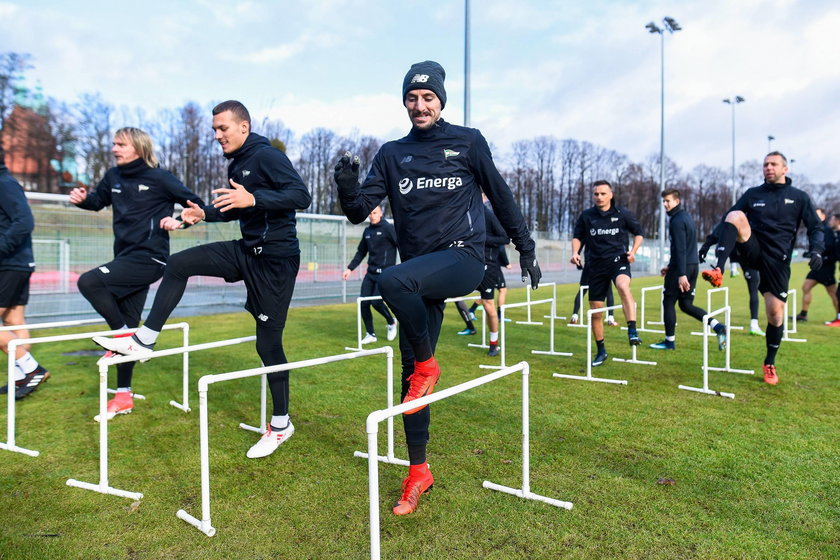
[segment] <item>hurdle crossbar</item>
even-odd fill
[[[368,446],[369,503],[371,559],[379,560],[381,553],[380,549],[379,486],[378,462],[373,458],[377,456],[379,424],[383,421],[406,412],[411,409],[433,403],[485,384],[495,381],[518,371],[522,371],[522,488],[513,488],[496,484],[485,480],[482,485],[485,488],[517,496],[523,498],[542,502],[569,510],[573,508],[573,503],[550,498],[533,493],[530,488],[529,415],[529,365],[526,361],[517,364],[403,404],[372,412],[367,416],[366,427]]]
[[[16,410],[14,384],[14,370],[15,364],[14,357],[18,346],[27,344],[31,345],[35,344],[87,339],[96,336],[111,336],[121,334],[133,333],[137,329],[120,329],[112,330],[80,333],[23,339],[19,338],[11,340],[8,345],[7,384],[12,389],[7,392],[7,439],[5,443],[0,442],[0,449],[16,452],[36,457],[41,453],[38,451],[25,448],[16,445],[15,437],[16,425]],[[163,330],[182,329],[184,334],[184,341],[188,339],[189,324],[182,322],[163,326]],[[178,406],[183,410],[189,410],[186,399],[183,407]],[[189,363],[184,360],[184,369]],[[136,396],[142,399],[142,394]],[[186,371],[184,380],[186,384]]]
[[[176,512],[176,516],[196,528],[210,538],[216,534],[216,529],[212,524],[210,506],[209,426],[208,415],[208,394],[210,385],[220,382],[256,376],[264,376],[271,373],[315,366],[362,357],[385,354],[388,363],[389,379],[392,368],[394,350],[389,346],[379,348],[276,365],[246,370],[225,373],[204,375],[198,381],[200,430],[201,482],[201,519],[196,518],[182,509]],[[375,453],[371,456],[366,455],[370,461],[376,462],[383,459]],[[392,447],[388,450],[392,455]]]
[[[712,296],[717,293],[723,293],[724,297],[723,307],[729,307],[729,290],[727,286],[724,286],[716,288],[711,288],[707,290],[707,302],[706,309],[709,310],[713,309],[712,304]],[[702,323],[702,327],[705,332],[700,332],[694,331],[689,334],[699,336],[705,336],[707,332],[709,336],[715,336],[714,331],[707,322]],[[743,330],[743,327],[739,326],[731,326],[731,330]],[[730,327],[729,323],[731,319],[727,318],[727,327]]]
[[[754,370],[744,370],[731,368],[731,335],[730,327],[731,307],[728,305],[713,311],[711,311],[703,316],[703,324],[707,324],[709,319],[717,315],[724,314],[724,319],[726,323],[726,332],[727,342],[725,350],[725,367],[721,368],[709,366],[709,340],[715,333],[710,333],[708,329],[704,329],[703,336],[703,363],[702,367],[703,375],[703,387],[700,388],[682,385],[677,386],[680,389],[735,399],[734,393],[723,392],[709,389],[708,380],[708,371],[722,371],[747,374],[753,374]]]
[[[551,304],[553,316],[554,300],[549,298],[549,299],[538,300],[522,302],[510,304],[506,304],[500,307],[500,314],[499,318],[500,328],[499,340],[500,348],[500,366],[481,364],[479,367],[483,369],[497,369],[506,368],[505,362],[506,348],[506,331],[504,318],[506,310],[510,308],[523,307],[527,306],[530,310],[531,305],[547,304]],[[552,343],[552,351],[553,349],[553,328],[551,333]],[[551,321],[553,326],[553,318]],[[536,323],[541,325],[543,323]]]
[[[111,365],[186,353],[227,346],[254,341],[256,336],[249,336],[219,341],[157,351],[139,355],[125,356],[119,355],[109,358],[103,358],[98,362],[99,376],[99,416],[100,434],[99,445],[100,449],[99,460],[100,479],[98,484],[94,484],[72,479],[66,481],[67,486],[138,500],[142,498],[144,494],[118,489],[110,486],[108,474],[108,429],[107,406],[107,380],[108,370]]]

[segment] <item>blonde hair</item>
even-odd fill
[[[154,168],[158,167],[159,162],[154,153],[153,143],[149,134],[142,130],[134,127],[124,127],[116,130],[115,137],[123,137],[129,140],[137,153],[145,162],[148,166]]]

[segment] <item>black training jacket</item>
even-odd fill
[[[628,233],[634,236],[642,235],[641,225],[632,213],[625,208],[617,205],[613,201],[609,209],[603,212],[594,206],[582,212],[575,225],[573,237],[581,241],[584,246],[585,259],[587,263],[598,260],[614,260],[619,257],[627,256],[628,248]]]
[[[4,165],[0,164],[0,270],[32,271],[35,267],[31,235],[34,228],[34,221],[32,213],[22,187],[8,171]]]
[[[835,233],[826,220],[822,223],[824,240],[824,247],[822,254],[824,259],[823,266],[826,267],[830,267],[832,270],[838,259],[838,250],[837,241]]]
[[[237,208],[222,212],[210,205],[204,208],[207,222],[213,222],[239,220],[243,244],[249,249],[259,246],[277,256],[285,257],[300,254],[299,245],[296,233],[295,211],[308,208],[311,203],[311,196],[303,181],[285,154],[271,145],[267,138],[251,132],[241,148],[224,156],[229,159],[228,177],[245,188],[255,199],[255,206],[248,208]],[[229,183],[223,187],[231,188]]]
[[[398,246],[395,228],[383,218],[376,224],[371,224],[364,230],[362,238],[358,245],[357,251],[347,268],[353,271],[368,254],[368,273],[381,273],[384,269],[395,265]]]
[[[686,266],[692,264],[699,264],[695,226],[691,216],[685,211],[681,203],[668,211],[669,218],[670,254],[669,269],[673,269],[678,277],[686,275]]]
[[[160,219],[173,215],[175,202],[185,205],[187,200],[203,206],[203,201],[188,189],[170,172],[162,169],[149,167],[142,158],[129,163],[109,169],[94,190],[88,192],[87,198],[76,206],[84,209],[98,211],[110,205],[113,213],[114,257],[144,253],[165,262],[169,255],[169,232],[160,228]]]
[[[413,128],[404,138],[386,143],[375,156],[370,172],[360,187],[351,192],[338,190],[342,210],[351,222],[360,224],[380,201],[387,196],[393,213],[402,261],[455,246],[462,248],[479,261],[484,261],[485,223],[481,192],[485,192],[500,222],[520,253],[533,254],[535,245],[510,189],[496,168],[486,141],[478,130],[449,124],[441,119],[430,130],[421,131]]]
[[[485,204],[485,217],[486,233],[484,262],[487,267],[494,266],[500,266],[500,248],[506,245],[510,242],[510,238],[493,212],[492,208]]]
[[[815,207],[809,195],[803,191],[791,186],[791,179],[787,178],[784,184],[765,184],[748,189],[737,201],[731,210],[740,210],[746,214],[753,234],[757,236],[762,245],[764,253],[774,259],[788,263],[791,258],[799,225],[803,222],[807,229],[809,241],[809,251],[822,252],[824,246],[822,225],[815,211]]]

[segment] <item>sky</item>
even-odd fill
[[[840,164],[836,157],[840,127],[840,2],[833,0],[688,0],[679,1],[471,0],[471,121],[503,157],[513,142],[545,135],[586,141],[619,151],[638,163],[660,153],[661,36],[647,32],[644,24],[672,16],[684,29],[664,36],[665,74],[665,154],[687,172],[699,163],[729,169],[732,161],[732,107],[721,100],[739,95],[747,101],[735,107],[736,162],[761,159],[771,146],[795,160],[790,171],[817,183],[840,181]],[[113,106],[142,107],[149,113],[195,101],[204,106],[230,98],[242,100],[258,122],[265,116],[281,120],[299,137],[317,127],[327,127],[343,135],[356,133],[388,140],[404,136],[410,125],[400,99],[402,79],[412,63],[428,59],[439,61],[447,71],[445,120],[461,125],[464,118],[464,0],[423,3],[386,0],[244,0],[226,3],[207,0],[120,2],[49,0],[0,0],[0,52],[31,53],[34,67],[25,76],[29,85],[40,84],[47,96],[70,102],[84,92],[98,92]]]

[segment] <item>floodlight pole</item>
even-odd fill
[[[467,127],[470,125],[470,4],[469,0],[465,0],[464,39],[464,126]]]
[[[744,98],[738,95],[724,99],[723,102],[730,105],[732,110],[732,114],[731,118],[732,124],[731,128],[732,134],[732,167],[731,171],[732,175],[732,206],[734,206],[737,201],[736,168],[735,143],[735,109],[736,105],[745,102]],[[733,277],[737,275],[737,264],[730,261],[730,273]],[[767,141],[770,141],[771,136],[769,136]]]

